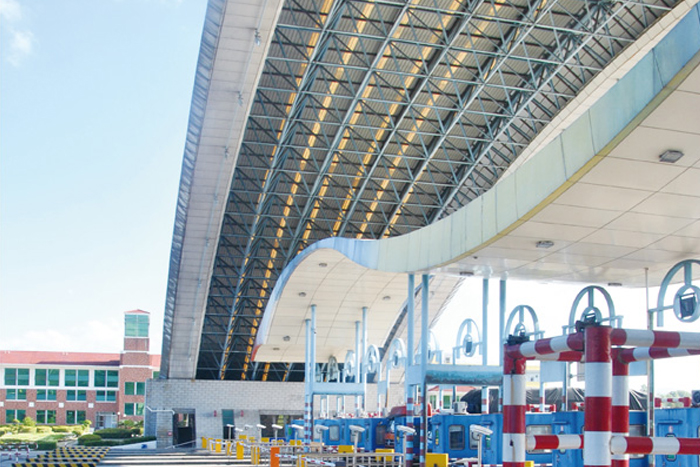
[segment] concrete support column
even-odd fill
[[[362,364],[363,358],[360,353],[361,351],[361,322],[356,320],[355,325],[355,383],[362,383]],[[355,417],[361,417],[361,396],[355,395]]]
[[[482,301],[482,328],[483,332],[482,337],[482,364],[487,367],[488,364],[488,314],[489,296],[488,298],[489,290],[489,278],[483,278]],[[481,402],[481,412],[485,414],[489,413],[488,400],[488,387],[483,386],[481,390],[482,395]]]
[[[414,336],[415,320],[414,322],[415,302],[414,298],[415,290],[415,276],[409,273],[408,278],[407,324],[407,338],[406,361],[405,365],[406,371],[406,375],[408,375],[409,369],[414,364]],[[413,405],[414,401],[414,386],[410,384],[408,377],[406,377],[406,425],[410,428],[414,428],[413,418],[414,409]],[[406,456],[405,461],[406,466],[411,467],[413,460],[413,441],[414,435],[406,434],[404,438]]]
[[[429,360],[429,342],[430,338],[429,319],[429,303],[430,299],[429,284],[429,275],[424,274],[422,277],[421,321],[421,330],[422,334],[421,341],[421,378],[422,384],[420,414],[421,412],[420,446],[420,467],[425,467],[425,454],[427,451],[427,431],[428,419],[427,408],[428,400],[426,380],[428,362]]]

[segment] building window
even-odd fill
[[[67,390],[66,393],[66,400],[69,401],[86,401],[86,391],[84,390]]]
[[[86,412],[80,410],[76,411],[72,410],[68,410],[66,413],[66,424],[82,424],[86,419]]]
[[[130,416],[143,416],[144,412],[144,403],[126,403],[124,411],[125,415]]]
[[[56,401],[56,395],[57,391],[55,390],[50,390],[41,389],[37,390],[37,395],[36,400],[39,401]]]
[[[59,386],[59,380],[60,370],[56,369],[35,369],[35,386]]]
[[[36,410],[36,422],[42,424],[56,424],[56,410]]]
[[[81,387],[89,387],[89,370],[65,370],[65,386],[74,387],[76,386]]]
[[[451,408],[451,399],[452,399],[451,395],[446,394],[444,395],[443,396],[442,407],[443,409],[447,409]]]
[[[448,437],[449,449],[456,451],[464,450],[466,446],[465,439],[465,427],[462,425],[449,425],[448,430]]]
[[[125,382],[125,395],[145,395],[145,382]]]
[[[116,391],[96,391],[96,402],[115,402],[116,400]]]
[[[7,389],[6,392],[6,399],[9,400],[26,400],[26,389]]]
[[[118,376],[118,371],[114,370],[96,370],[94,373],[94,387],[104,387],[117,388],[119,387]]]
[[[29,386],[29,369],[25,368],[5,368],[4,381],[6,386]]]
[[[154,379],[158,379],[159,377],[160,371],[154,371],[153,374],[152,378]]]
[[[9,409],[7,410],[6,411],[6,423],[9,424],[13,422],[14,420],[18,420],[19,422],[23,421],[26,416],[26,411],[24,410],[19,410]]]
[[[149,319],[149,315],[131,315],[127,314],[125,317],[125,337],[141,337],[148,338]]]

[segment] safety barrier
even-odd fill
[[[525,453],[529,446],[558,444],[555,449],[583,449],[583,465],[605,467],[629,467],[629,454],[700,454],[700,439],[629,437],[628,374],[628,362],[698,354],[700,350],[700,333],[617,329],[592,323],[583,323],[582,328],[573,334],[528,342],[507,344],[504,349],[503,467],[521,467],[525,465]],[[526,437],[525,432],[525,361],[529,358],[565,361],[585,361],[585,405],[584,432],[582,440],[568,436]],[[638,347],[622,349],[615,346]]]
[[[15,461],[19,461],[20,457],[24,457],[26,459],[29,455],[29,451],[36,448],[36,443],[15,443],[9,444],[0,444],[0,462],[5,456],[10,460],[15,459]]]
[[[677,397],[675,398],[655,398],[654,403],[655,408],[661,408],[663,404],[675,404],[679,403],[682,404],[682,407],[692,407],[692,401],[691,397]]]
[[[538,413],[545,412],[547,413],[556,412],[556,404],[528,404],[527,409],[528,412],[533,412]]]
[[[302,461],[300,465],[320,465],[326,467],[335,467],[339,465],[347,467],[403,467],[404,463],[404,457],[403,453],[379,452],[359,452],[339,453],[320,452],[318,453],[306,453],[300,456]]]

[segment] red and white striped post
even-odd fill
[[[526,385],[525,368],[526,362],[524,358],[514,358],[508,355],[507,351],[504,352],[503,403],[503,467],[524,467],[526,450],[525,441],[526,426],[525,422],[526,404]]]
[[[612,418],[611,427],[613,436],[628,436],[629,432],[629,365],[620,360],[617,349],[613,352],[612,371]],[[624,454],[612,454],[611,463],[612,467],[629,467],[629,455]]]
[[[611,437],[612,381],[611,334],[612,328],[607,326],[587,326],[585,330],[585,396],[584,437],[583,460],[584,467],[611,467],[610,441]]]

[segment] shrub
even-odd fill
[[[156,440],[157,438],[153,436],[142,436],[138,437],[135,437],[126,441],[125,440],[125,444],[134,444],[147,442]]]
[[[86,444],[92,442],[97,442],[102,441],[102,437],[96,434],[85,434],[87,435],[83,435],[78,438],[78,444],[81,445],[85,446],[89,446],[91,444]]]
[[[3,427],[1,428],[0,429],[0,437],[3,436],[7,433],[11,432],[12,431],[8,428]]]
[[[132,429],[112,428],[105,428],[107,429],[98,430],[93,433],[97,435],[104,439],[120,439],[131,438],[134,434]],[[138,429],[136,429],[136,434],[138,434]]]
[[[36,432],[39,433],[52,433],[52,427],[48,426],[38,426],[40,427],[36,427]]]
[[[68,433],[72,431],[74,427],[68,426],[55,426],[51,428],[54,433]]]
[[[57,449],[57,441],[40,440],[36,442],[37,448],[35,449],[45,451],[49,451]]]
[[[32,427],[36,425],[36,423],[32,418],[27,416],[22,421],[22,425]]]
[[[19,428],[19,433],[36,433],[37,431],[37,427],[33,426],[29,426],[23,425]]]
[[[97,447],[106,447],[120,445],[120,441],[112,439],[105,439],[107,440],[99,439],[101,440],[89,441],[82,443],[83,446],[90,447],[90,446]]]

